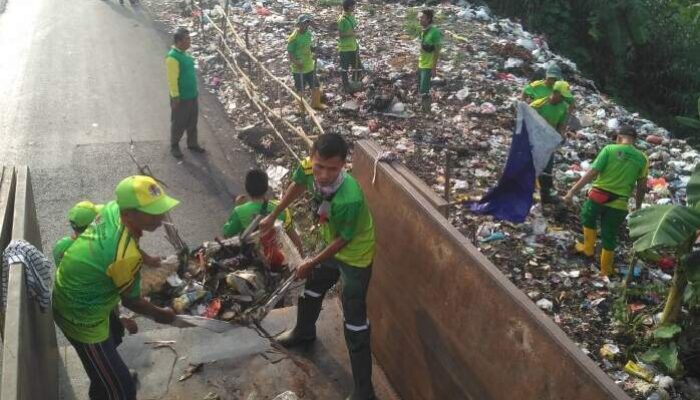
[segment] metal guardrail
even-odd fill
[[[0,391],[0,400],[50,400],[58,398],[58,367],[59,357],[52,311],[41,312],[37,304],[29,299],[25,283],[25,268],[21,265],[14,264],[10,266],[3,334],[2,377]],[[3,250],[11,240],[26,240],[41,250],[41,240],[33,194],[30,171],[28,167],[1,167],[0,184],[0,245]]]

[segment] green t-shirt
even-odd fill
[[[564,100],[556,104],[551,104],[548,98],[542,98],[534,101],[529,105],[532,107],[555,129],[561,124],[565,124],[569,106]]]
[[[231,212],[227,221],[223,227],[223,231],[224,237],[228,238],[241,233],[248,227],[255,217],[256,215],[261,214],[262,206],[262,202],[254,201],[250,201],[246,203],[235,207]],[[282,222],[285,229],[289,228],[293,224],[290,210],[286,210],[276,218]],[[271,213],[277,205],[278,201],[269,201],[267,207],[267,214]]]
[[[355,31],[357,27],[357,23],[354,15],[342,13],[339,17],[337,21],[337,25],[339,33],[346,33]],[[352,37],[338,38],[338,52],[353,52],[358,50],[358,44],[355,36]]]
[[[53,294],[54,319],[66,336],[83,343],[92,344],[102,342],[109,337],[109,314],[120,301],[120,296],[125,294],[132,298],[140,297],[140,273],[142,258],[137,241],[122,224],[118,204],[114,201],[107,204],[93,222],[66,251],[57,271]]]
[[[418,68],[423,69],[432,69],[434,64],[436,52],[437,52],[441,45],[442,35],[440,31],[435,27],[431,25],[426,29],[421,31],[419,35],[420,43],[420,50]],[[433,50],[428,52],[424,49],[424,45],[433,46]]]
[[[640,179],[646,178],[648,174],[648,161],[646,155],[629,144],[612,144],[604,147],[600,152],[592,165],[592,169],[598,171],[599,175],[593,183],[593,186],[618,195],[623,196],[605,205],[609,207],[623,210],[627,210],[629,197],[633,192],[636,182]]]
[[[330,211],[326,222],[321,225],[321,234],[325,243],[329,244],[338,237],[349,241],[335,256],[335,258],[351,266],[363,268],[371,265],[375,252],[375,235],[372,217],[366,204],[362,190],[356,180],[344,171],[345,176],[343,182],[331,199]],[[318,203],[322,200],[320,195],[315,192],[313,176],[310,159],[305,159],[294,173],[292,179],[297,184],[305,186]]]
[[[56,265],[57,267],[60,263],[66,250],[74,243],[75,239],[69,236],[66,236],[56,242],[54,246],[52,254]]]
[[[296,28],[288,38],[287,50],[292,56],[295,59],[302,62],[302,68],[298,69],[292,62],[291,67],[292,73],[308,73],[314,71],[314,61],[311,50],[312,39],[311,32],[307,29],[304,33],[300,33]]]
[[[553,88],[548,87],[546,84],[546,80],[537,80],[539,81],[534,81],[529,84],[523,89],[523,93],[527,96],[533,101],[548,97],[553,93]],[[572,95],[571,97],[563,97],[564,101],[569,105],[573,104],[574,99]]]

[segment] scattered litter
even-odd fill
[[[193,376],[194,374],[199,372],[202,370],[204,363],[199,363],[195,364],[190,364],[186,369],[183,374],[177,380],[181,382],[186,380]]]
[[[550,300],[546,299],[541,299],[536,302],[537,306],[543,310],[551,312],[553,309],[553,304]]]

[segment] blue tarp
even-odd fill
[[[500,220],[506,220],[517,223],[524,222],[532,205],[536,178],[545,167],[549,159],[561,142],[561,136],[543,119],[531,108],[525,103],[519,102],[517,106],[517,122],[508,158],[502,174],[496,186],[489,190],[487,194],[479,201],[469,206],[474,213],[491,215]]]

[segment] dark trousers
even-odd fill
[[[75,349],[90,379],[89,398],[93,400],[136,400],[136,387],[128,369],[117,351],[114,339],[110,336],[107,340],[94,344],[88,344],[68,339]]]
[[[353,70],[352,71],[352,81],[358,81],[360,77],[359,70],[362,68],[360,63],[358,51],[345,51],[339,53],[340,59],[341,77],[344,89],[347,90],[349,89],[349,71]]]
[[[553,176],[554,154],[552,154],[547,165],[543,170],[540,176],[538,177],[540,186],[540,198],[548,198],[552,197],[552,191],[554,188]]]
[[[307,89],[314,89],[319,87],[318,81],[314,70],[307,73],[293,73],[293,78],[296,90],[300,93]]]
[[[344,320],[344,335],[350,358],[354,382],[354,398],[363,399],[371,399],[374,395],[371,379],[372,363],[370,343],[370,328],[367,316],[366,299],[371,273],[371,266],[364,268],[353,267],[336,259],[332,259],[323,263],[314,269],[311,277],[307,279],[302,297],[299,301],[300,312],[296,328],[302,336],[311,337],[315,336],[315,323],[320,312],[323,299],[327,291],[340,279],[342,292],[341,297]]]
[[[423,69],[419,68],[417,72],[418,84],[418,89],[420,94],[429,94],[431,86],[431,81],[432,69]]]
[[[180,100],[178,106],[174,108],[171,107],[171,147],[177,147],[185,131],[187,132],[187,147],[194,147],[198,146],[197,132],[198,112],[198,98],[190,99]]]

